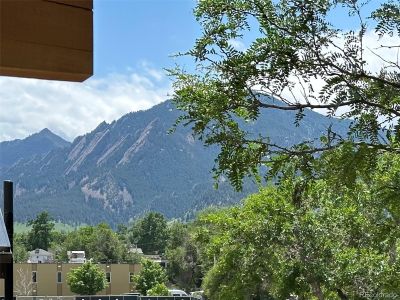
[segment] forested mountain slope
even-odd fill
[[[169,100],[146,111],[130,113],[109,124],[103,122],[91,132],[76,138],[71,145],[53,148],[50,152],[35,153],[32,157],[23,156],[14,159],[15,163],[2,169],[0,178],[13,180],[16,186],[15,197],[15,219],[22,222],[35,216],[40,211],[47,210],[58,220],[68,223],[86,223],[91,224],[105,221],[114,224],[125,222],[148,211],[153,210],[161,212],[170,218],[174,217],[187,218],[192,216],[194,212],[212,204],[223,205],[234,203],[257,189],[254,184],[247,182],[242,193],[236,193],[222,177],[218,190],[214,190],[211,170],[218,152],[216,148],[206,148],[192,136],[190,127],[179,126],[174,134],[167,133],[180,114]],[[294,113],[289,111],[268,111],[263,113],[257,122],[248,125],[248,130],[269,135],[273,141],[288,144],[318,137],[332,123],[341,131],[345,132],[349,123],[327,118],[315,112],[306,111],[305,116],[299,127],[294,126]],[[2,151],[2,156],[10,157],[6,150]]]

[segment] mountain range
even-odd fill
[[[189,219],[198,211],[210,205],[228,205],[237,202],[250,193],[254,192],[258,189],[251,181],[247,181],[242,192],[236,193],[225,178],[220,179],[218,191],[214,189],[211,171],[218,152],[218,147],[204,147],[202,143],[194,138],[189,127],[179,126],[173,135],[167,133],[181,113],[174,106],[171,101],[166,101],[148,110],[130,113],[111,123],[102,122],[93,131],[78,137],[71,143],[52,133],[49,129],[45,129],[22,140],[0,142],[0,179],[14,181],[15,188],[14,213],[16,221],[24,222],[35,217],[39,212],[46,210],[57,220],[70,224],[107,222],[113,225],[127,222],[149,211],[159,211],[169,218]],[[246,125],[248,130],[270,136],[272,141],[287,145],[317,138],[332,124],[340,132],[347,132],[348,122],[330,118],[308,110],[299,126],[294,125],[295,113],[290,111],[274,111],[262,111],[258,120]]]

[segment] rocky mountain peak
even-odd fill
[[[172,101],[166,101],[148,110],[130,113],[111,123],[102,122],[92,131],[75,139],[71,145],[46,129],[25,139],[6,142],[14,147],[0,145],[0,157],[7,157],[6,164],[7,168],[0,168],[0,177],[13,180],[16,186],[15,217],[19,222],[34,218],[39,211],[47,210],[57,219],[67,222],[92,224],[104,221],[114,224],[123,223],[150,210],[161,212],[168,217],[185,218],[192,216],[197,211],[209,205],[224,205],[235,203],[257,188],[249,180],[245,185],[242,193],[236,193],[227,181],[221,180],[218,190],[214,190],[211,171],[217,152],[217,147],[204,147],[191,133],[191,128],[179,126],[173,135],[167,133],[181,113],[174,108]],[[284,141],[288,144],[316,138],[332,123],[340,129],[346,130],[347,125],[334,119],[330,120],[314,112],[306,111],[305,116],[300,126],[293,124],[295,115],[291,112],[282,111],[274,112],[268,111],[261,114],[257,121],[246,124],[248,131],[265,134],[271,137],[272,141]],[[47,145],[51,145],[45,149],[35,147]]]

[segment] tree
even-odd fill
[[[37,215],[36,219],[28,221],[28,225],[33,227],[28,234],[27,239],[27,246],[28,250],[41,249],[48,250],[49,247],[52,240],[52,234],[55,226],[53,218],[49,214],[48,212],[44,211]]]
[[[150,212],[145,216],[135,222],[130,230],[130,239],[131,243],[136,245],[142,249],[144,253],[163,253],[165,250],[166,243],[168,236],[167,226],[167,222],[165,218],[162,214],[155,212]]]
[[[64,251],[63,245],[68,235],[68,233],[67,232],[62,230],[63,231],[53,231],[52,236],[52,240],[50,246],[50,250],[51,248],[53,252],[56,260],[61,260],[63,256],[64,257],[65,257],[66,253],[63,255],[63,251]]]
[[[108,284],[107,285],[106,275],[104,271],[100,269],[97,265],[93,264],[91,260],[90,260],[75,269],[72,269],[67,275],[67,282],[72,292],[82,295],[94,295],[98,292],[106,288]]]
[[[108,224],[103,223],[96,226],[94,232],[94,237],[89,245],[90,249],[90,254],[96,261],[101,262],[110,262],[117,263],[121,261],[123,249],[123,246],[116,233],[112,230]]]
[[[191,234],[191,227],[177,221],[169,223],[169,236],[165,254],[168,261],[166,269],[170,282],[185,290],[191,290],[200,287],[203,275],[201,264],[196,245]]]
[[[18,233],[14,233],[13,246],[13,262],[16,263],[26,263],[28,259],[28,252],[26,248],[26,234],[22,233],[16,234]]]
[[[147,291],[153,288],[159,284],[167,284],[167,276],[165,271],[158,263],[148,260],[143,260],[142,264],[142,268],[139,274],[133,276],[133,280],[135,284],[137,290],[139,290],[143,295],[147,295]]]
[[[27,270],[23,270],[22,268],[18,268],[17,271],[14,291],[16,295],[21,296],[28,296],[32,295],[34,284],[32,280],[32,273]]]
[[[128,226],[127,226],[124,224],[118,224],[117,227],[116,233],[119,239],[122,243],[126,244],[129,242],[127,241],[128,235]]]
[[[147,295],[150,296],[170,296],[169,290],[168,289],[164,283],[161,283],[157,284],[152,288],[147,291]]]
[[[195,72],[191,73],[179,67],[168,71],[175,80],[174,102],[185,114],[177,121],[192,125],[194,133],[208,145],[217,144],[220,148],[215,168],[215,178],[225,173],[236,188],[241,189],[243,176],[259,174],[261,164],[275,169],[295,158],[305,156],[305,163],[325,152],[350,144],[355,149],[353,154],[373,164],[378,153],[385,152],[400,153],[400,67],[396,52],[399,47],[400,25],[400,4],[396,1],[385,2],[366,19],[363,9],[365,1],[357,0],[231,0],[211,1],[203,0],[196,3],[195,15],[204,30],[191,51],[183,54],[193,57],[196,62]],[[293,121],[297,124],[302,120],[306,109],[324,109],[328,117],[352,118],[347,135],[340,134],[331,126],[316,141],[303,141],[299,144],[289,145],[272,140],[261,131],[260,135],[247,132],[246,122],[257,120],[263,110],[293,111],[297,114]],[[359,24],[354,30],[344,30],[328,21],[328,15],[335,13],[338,8],[348,12],[349,18]],[[373,50],[369,43],[373,39],[379,48]],[[246,47],[238,48],[233,45],[243,43]]]
[[[86,257],[92,258],[94,262],[112,262],[116,263],[121,261],[124,250],[124,246],[119,239],[117,235],[107,224],[102,223],[95,226],[83,226],[76,230],[69,233],[68,234],[60,250],[60,258],[65,260],[67,259],[66,255],[68,250],[80,250],[85,251]]]
[[[250,197],[241,205],[201,215],[196,222],[196,238],[204,266],[208,271],[204,279],[203,286],[208,296],[213,299],[261,299],[266,296],[275,299],[288,299],[292,294],[302,299],[364,299],[372,295],[397,295],[400,291],[396,279],[400,274],[400,262],[398,258],[400,251],[398,220],[398,206],[395,208],[399,193],[398,187],[393,189],[400,173],[399,156],[387,155],[389,157],[379,159],[378,171],[374,174],[359,175],[356,185],[348,187],[344,184],[332,187],[333,178],[327,173],[326,178],[307,182],[299,199],[295,191],[298,186],[291,175],[282,180],[279,187],[269,187]]]
[[[398,155],[400,151],[400,67],[396,52],[399,47],[400,25],[400,3],[388,0],[364,19],[364,5],[361,0],[227,0],[215,1],[199,0],[194,12],[204,31],[192,49],[185,54],[195,58],[196,67],[192,73],[178,67],[169,72],[175,79],[174,103],[185,113],[176,123],[190,124],[195,134],[207,145],[218,145],[220,150],[214,170],[216,179],[225,174],[237,190],[241,190],[244,176],[253,175],[261,182],[261,174],[269,179],[274,178],[273,185],[247,199],[243,205],[202,215],[197,221],[196,239],[203,266],[207,272],[202,285],[211,299],[259,299],[266,298],[286,299],[293,296],[303,299],[362,299],[375,295],[399,294],[396,278],[399,274],[399,214],[395,199],[399,199],[399,182]],[[293,123],[300,124],[308,110],[324,109],[327,118],[338,117],[348,120],[348,133],[341,134],[332,124],[318,138],[294,144],[285,144],[251,128],[248,123],[256,121],[264,111],[294,111]],[[358,28],[346,31],[327,20],[340,7],[358,22]],[[378,49],[372,48],[367,41],[375,40]],[[245,45],[241,48],[235,47],[241,42]]]

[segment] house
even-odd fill
[[[67,251],[68,261],[70,263],[84,263],[86,262],[85,251]]]
[[[51,253],[45,250],[41,249],[36,249],[34,250],[29,252],[28,264],[29,263],[52,263],[54,260],[54,255]]]

